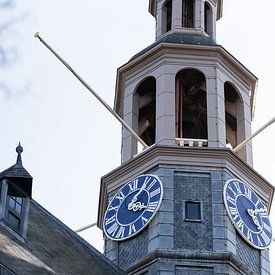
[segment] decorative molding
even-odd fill
[[[212,264],[213,262],[217,262],[227,264],[233,268],[234,268],[237,273],[243,275],[247,274],[256,275],[250,268],[237,259],[235,255],[231,253],[227,252],[221,252],[195,251],[197,252],[191,251],[177,251],[157,250],[125,268],[127,274],[136,274],[136,272],[141,271],[140,268],[148,266],[153,263],[157,259],[163,259],[167,262],[167,259],[179,260],[179,261],[188,259],[191,265],[193,261],[194,262],[198,262],[208,264],[206,263]]]
[[[102,177],[101,181],[98,216],[98,227],[102,228],[102,221],[106,207],[108,203],[108,194],[114,192],[124,184],[133,178],[144,173],[157,166],[164,165],[168,167],[181,168],[181,167],[193,169],[200,168],[212,170],[226,170],[236,177],[246,182],[261,198],[266,204],[269,211],[270,211],[271,203],[273,198],[275,187],[266,180],[250,166],[238,157],[231,149],[225,148],[212,148],[206,147],[198,148],[175,146],[166,146],[154,145],[114,170]]]
[[[168,59],[170,60],[174,58],[178,59],[180,57],[190,59],[190,55],[192,60],[198,60],[202,61],[206,58],[211,61],[226,67],[241,79],[240,80],[250,88],[251,92],[251,111],[252,115],[255,102],[254,96],[255,97],[257,81],[258,81],[257,77],[224,48],[220,45],[198,45],[174,43],[160,42],[155,45],[149,46],[148,49],[125,64],[118,68],[117,72],[116,87],[114,103],[114,109],[121,117],[123,112],[123,107],[121,104],[121,99],[124,93],[124,87],[125,79],[132,73],[137,71],[141,68],[144,69],[149,64],[154,64],[160,60]]]

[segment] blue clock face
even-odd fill
[[[232,222],[237,230],[240,234],[249,244],[255,248],[260,249],[264,249],[268,247],[271,243],[272,239],[272,230],[271,225],[266,207],[258,197],[254,191],[249,188],[246,184],[237,179],[230,179],[226,184],[224,188],[224,202],[229,216]]]
[[[132,237],[137,234],[146,227],[159,209],[163,195],[163,187],[161,182],[157,176],[151,175],[141,175],[123,186],[115,195],[109,204],[104,216],[103,225],[104,232],[110,239],[118,241],[124,240]]]

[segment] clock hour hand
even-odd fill
[[[266,208],[259,208],[261,209],[256,209],[254,210],[255,214],[262,213],[267,213],[267,212]]]
[[[252,209],[247,209],[248,214],[250,215],[254,223],[257,227],[257,229],[259,229],[260,231],[261,227],[259,221],[257,217],[257,215],[260,211],[262,209],[257,210],[259,209],[254,210]]]
[[[128,205],[128,210],[131,210],[136,211],[140,210],[144,208],[146,208],[146,206],[145,206],[139,202],[137,202],[137,199],[141,193],[146,187],[147,186],[147,182],[145,181],[137,194],[133,197],[131,201]]]

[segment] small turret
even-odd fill
[[[156,21],[156,40],[168,34],[184,34],[199,35],[211,37],[215,41],[216,39],[216,20],[220,19],[222,15],[222,7],[223,1],[221,0],[214,1],[196,0],[150,0],[149,7],[149,12],[155,17]]]
[[[23,148],[19,142],[19,144],[16,149],[17,154],[17,159],[16,164],[12,166],[4,171],[0,173],[0,193],[1,197],[0,204],[0,225],[4,226],[10,233],[19,238],[26,238],[28,220],[30,199],[32,195],[32,178],[28,171],[23,167],[22,160],[22,156]]]

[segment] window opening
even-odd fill
[[[19,233],[20,233],[22,229],[23,215],[24,199],[24,195],[22,194],[11,185],[9,183],[8,190],[6,208],[5,219],[8,225],[13,228],[13,229]]]
[[[140,137],[144,140],[147,145],[153,145],[155,142],[155,134],[156,102],[156,82],[154,77],[149,77],[142,82],[138,87],[136,91],[137,98],[138,104],[138,133]]]
[[[192,221],[200,221],[202,219],[201,210],[201,203],[199,202],[187,201],[189,202],[185,202],[185,220]]]
[[[200,72],[196,70],[191,69],[189,70],[184,70],[178,73],[176,77],[176,137],[179,138],[208,139],[207,130],[207,110],[206,87],[206,80],[204,75]]]
[[[9,198],[9,207],[15,211],[19,214],[21,214],[22,210],[23,202],[23,198],[19,197],[15,197],[11,196]]]
[[[238,116],[238,104],[240,103],[240,99],[238,94],[236,90],[230,83],[226,82],[224,86],[225,100],[225,112],[226,132],[226,144],[230,144],[233,148],[238,145],[237,144],[238,134],[237,128],[238,130],[238,124],[237,120]]]
[[[9,225],[13,227],[14,229],[19,230],[20,228],[20,223],[21,225],[20,218],[15,215],[10,211],[8,211],[7,221]]]
[[[194,26],[194,0],[183,0],[182,5],[182,26],[186,28],[193,28]]]
[[[165,32],[167,32],[171,30],[172,24],[172,0],[169,0],[165,3],[164,8],[164,15],[165,25],[164,23],[165,28]]]
[[[210,6],[209,3],[205,2],[204,11],[204,31],[208,34],[210,35],[212,31],[212,11]]]

